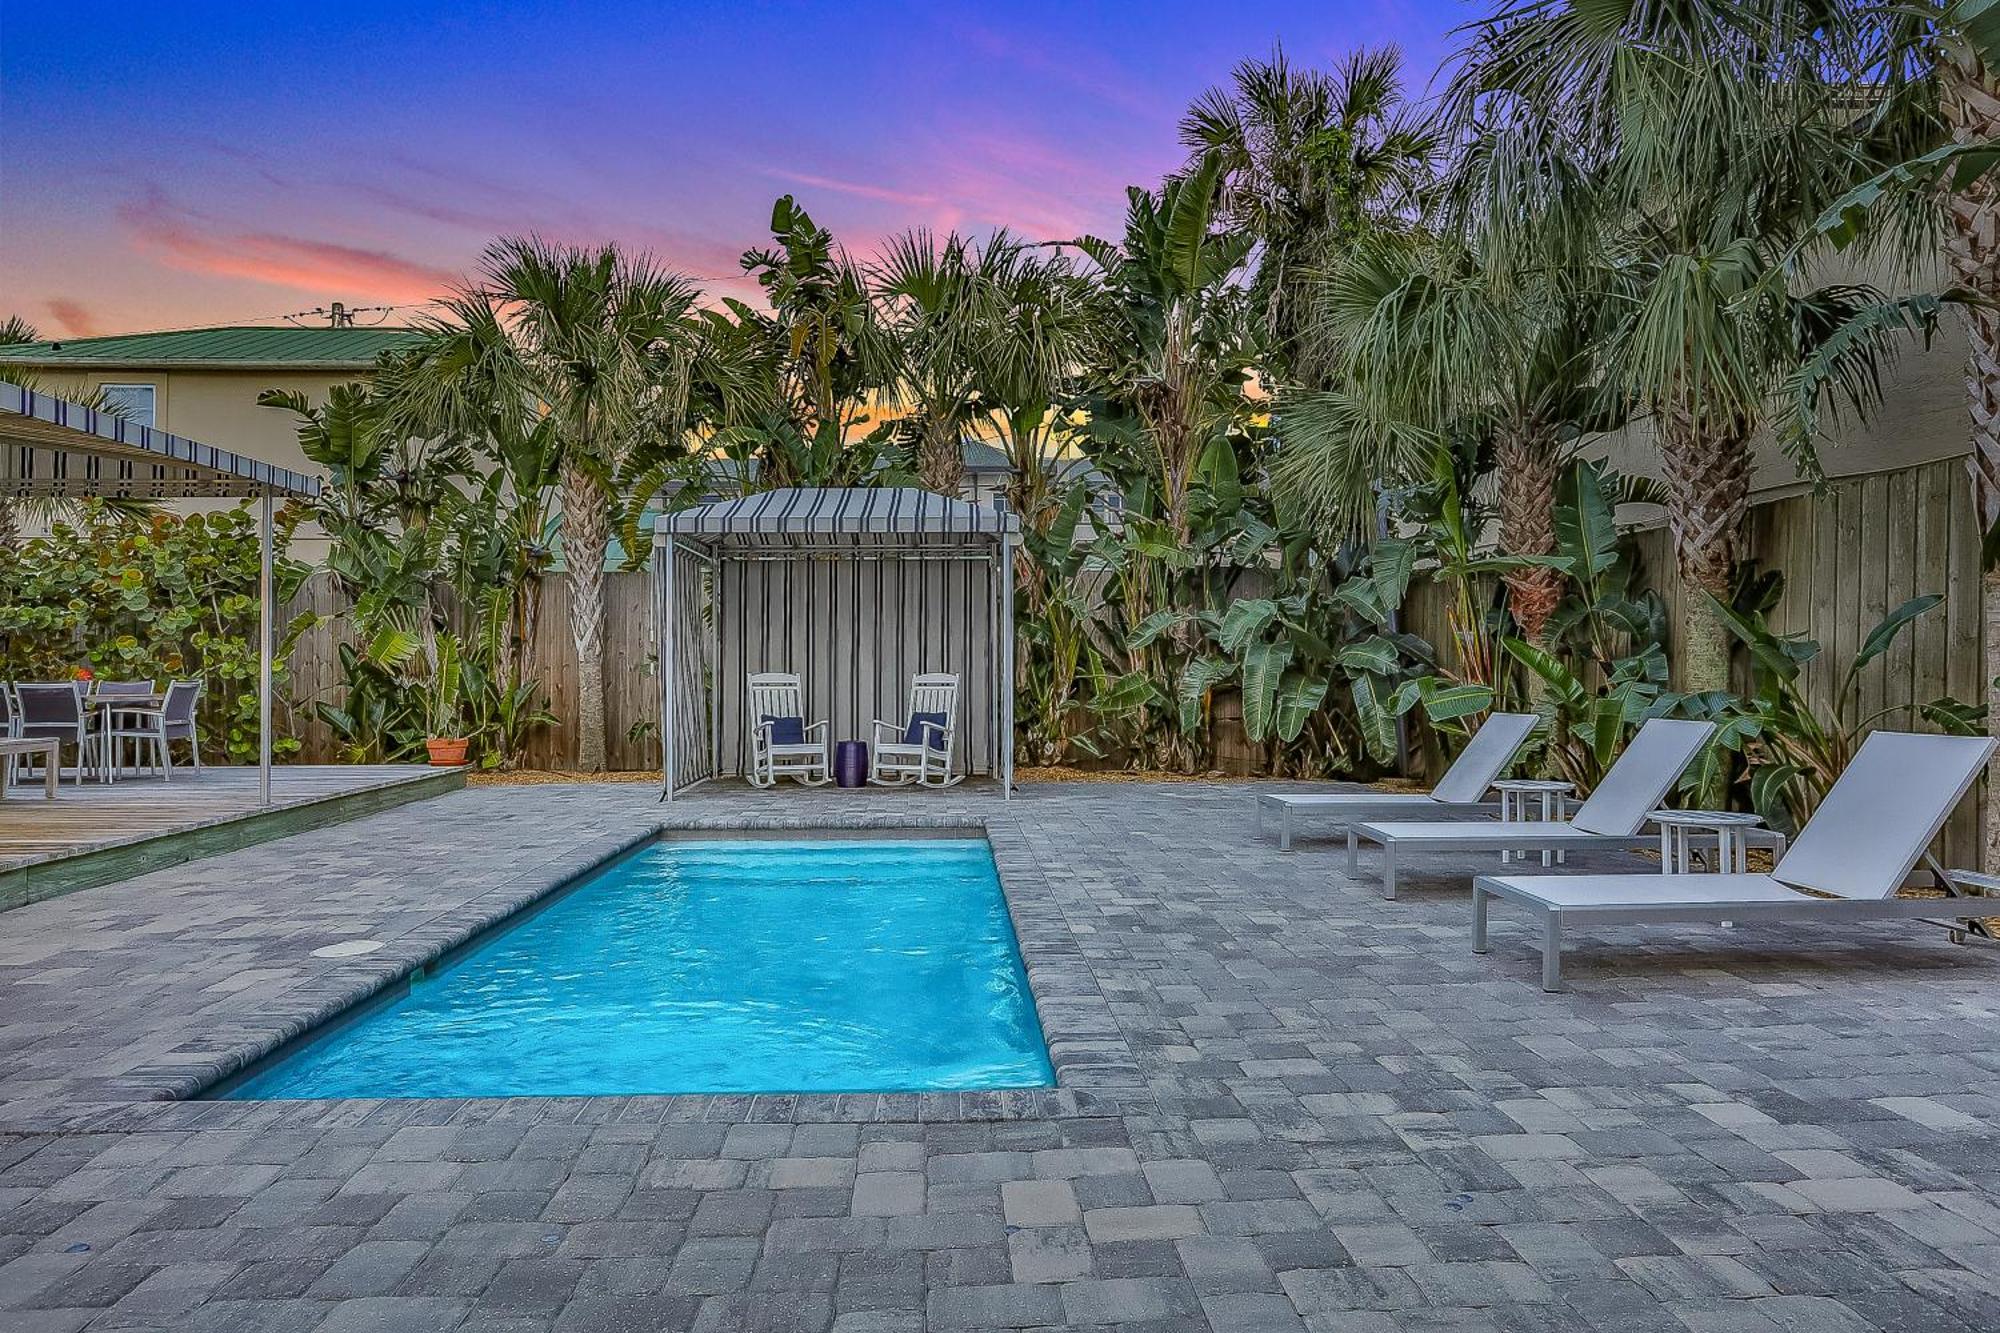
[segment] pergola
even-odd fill
[[[665,513],[655,527],[656,626],[659,646],[664,799],[715,776],[743,773],[747,748],[745,693],[748,673],[794,671],[803,677],[809,714],[829,720],[834,738],[866,738],[871,718],[901,719],[912,674],[950,670],[960,675],[959,748],[971,773],[997,776],[1011,798],[1013,763],[1013,551],[1019,540],[1019,519],[1000,502],[982,506],[910,488],[789,488]]]
[[[320,487],[318,479],[267,464],[0,380],[0,496],[11,498],[114,498],[160,500],[194,498],[257,498],[261,560],[259,650],[259,803],[271,802],[273,622],[273,496],[317,497]]]

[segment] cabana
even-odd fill
[[[1011,798],[1014,718],[1013,552],[1019,541],[1019,519],[999,501],[982,506],[910,488],[783,488],[663,514],[655,526],[656,625],[660,662],[663,800],[716,776],[743,774],[746,764],[745,689],[749,672],[788,671],[803,675],[809,715],[829,719],[834,739],[867,739],[874,717],[900,719],[913,673],[949,671],[960,675],[959,752],[971,774],[997,777]]]
[[[250,498],[258,500],[261,558],[259,654],[259,804],[271,805],[273,602],[272,500],[278,496],[317,497],[319,480],[142,425],[56,397],[0,380],[0,495],[13,499],[121,499]]]

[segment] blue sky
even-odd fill
[[[1405,52],[1412,94],[1421,94],[1450,43],[1450,29],[1479,11],[1437,3],[913,4],[95,4],[0,0],[0,302],[56,335],[266,319],[326,303],[415,305],[457,281],[493,234],[522,231],[645,248],[718,291],[742,292],[735,256],[762,238],[772,198],[790,191],[859,253],[902,227],[1009,228],[1048,238],[1115,226],[1125,184],[1151,183],[1182,160],[1174,126],[1189,100],[1280,40],[1295,61],[1330,64],[1353,47],[1395,44]]]

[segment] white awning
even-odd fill
[[[1002,504],[980,505],[913,488],[781,488],[667,513],[655,524],[655,544],[678,540],[703,544],[753,547],[931,545],[1005,541],[1019,531],[1019,518]]]
[[[249,497],[270,494],[312,497],[320,493],[319,479],[248,458],[50,395],[0,380],[0,496],[13,497],[164,499]]]

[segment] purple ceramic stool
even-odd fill
[[[844,740],[836,743],[834,750],[834,775],[837,786],[844,788],[858,788],[864,786],[867,780],[869,764],[869,751],[867,742],[858,740]]]

